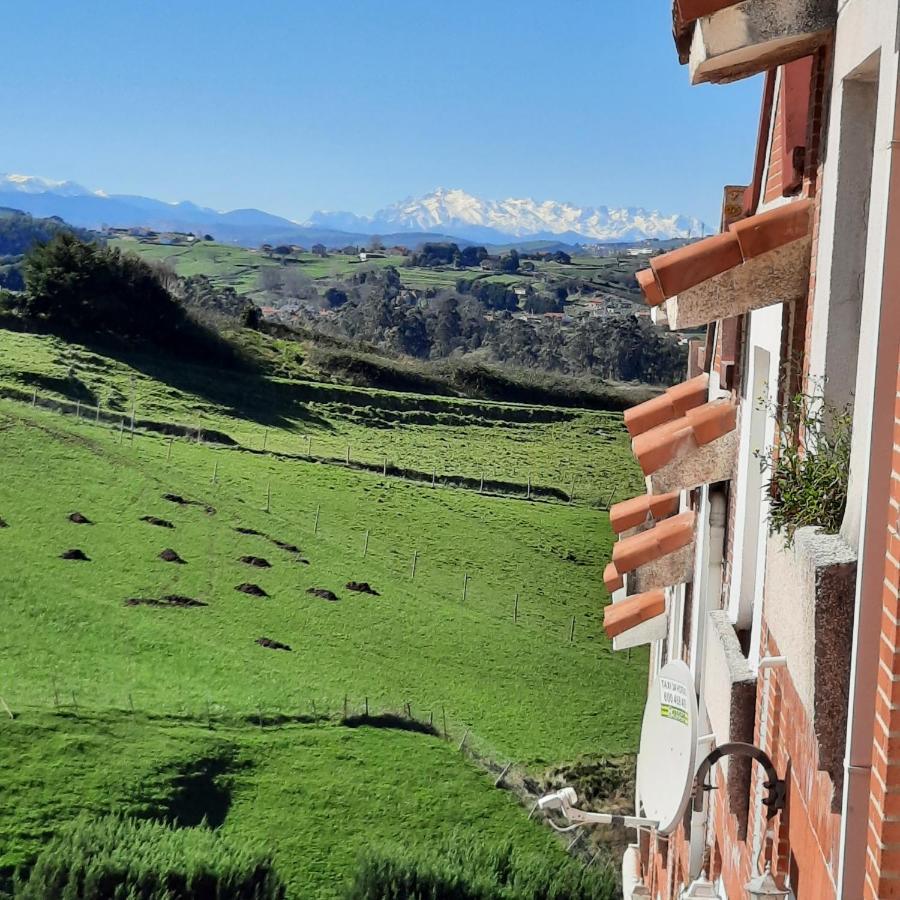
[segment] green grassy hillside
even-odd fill
[[[136,356],[118,360],[56,338],[0,332],[0,519],[0,592],[5,604],[0,645],[0,695],[16,717],[0,722],[0,766],[11,801],[0,810],[0,872],[32,859],[42,839],[83,808],[169,811],[183,807],[271,843],[295,897],[336,897],[362,843],[385,839],[429,845],[457,824],[476,833],[501,834],[564,860],[557,844],[455,750],[458,741],[535,773],[577,757],[626,754],[636,745],[645,679],[644,654],[614,656],[602,632],[602,567],[613,543],[600,495],[640,487],[619,415],[396,394],[205,369]],[[500,476],[536,489],[530,501],[520,495],[396,477],[397,464],[428,473]],[[348,728],[337,722],[367,708],[372,716],[390,711],[447,729],[454,739],[394,729]],[[540,486],[565,488],[573,477],[581,490],[574,501],[537,494]],[[346,444],[354,461],[372,461],[372,470],[346,465]],[[349,582],[367,582],[377,594],[348,590]],[[138,428],[128,432],[132,397]],[[78,549],[87,560],[59,558]],[[261,646],[262,637],[291,648]],[[159,559],[169,549],[183,562]]]

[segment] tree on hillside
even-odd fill
[[[24,314],[64,327],[108,332],[130,337],[155,337],[179,326],[184,318],[183,310],[162,285],[147,262],[131,254],[123,254],[119,250],[85,242],[68,233],[58,233],[46,244],[33,247],[23,263],[26,292]]]
[[[315,255],[323,258],[327,256],[327,249],[324,244],[320,243],[315,243],[311,248],[311,253]]]
[[[509,253],[501,258],[501,271],[505,273],[516,273],[519,269],[519,255],[516,249],[512,249]]]

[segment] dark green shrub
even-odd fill
[[[284,897],[284,887],[272,864],[271,858],[262,852],[228,840],[220,832],[204,827],[179,829],[160,822],[113,816],[98,819],[82,816],[44,846],[28,876],[16,878],[13,896],[17,900],[205,900],[273,900]]]
[[[458,834],[444,845],[428,851],[410,849],[398,846],[369,851],[362,856],[355,877],[345,890],[345,900],[612,900],[621,894],[610,867],[587,868],[559,852],[543,854],[519,850],[509,842],[489,845],[467,839]]]
[[[767,487],[770,495],[769,533],[784,532],[789,546],[798,527],[819,526],[828,534],[838,533],[846,505],[851,452],[852,414],[847,408],[838,409],[826,402],[820,390],[810,394],[798,394],[790,399],[778,420],[775,445],[760,457],[762,470],[770,476]]]

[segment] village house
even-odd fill
[[[656,322],[678,329],[706,327],[706,340],[691,340],[687,381],[624,414],[634,452],[646,478],[646,493],[611,508],[610,519],[618,538],[604,577],[614,602],[605,610],[605,628],[616,649],[650,646],[649,694],[639,755],[634,838],[623,860],[624,898],[790,898],[820,900],[900,897],[900,215],[900,112],[898,0],[674,0],[675,48],[693,83],[725,82],[765,73],[755,163],[746,187],[728,186],[720,233],[651,259],[637,278]],[[789,422],[791,402],[804,400],[850,410],[849,491],[833,534],[813,525],[771,531],[774,494],[759,459],[797,445],[808,456],[819,451],[815,422]]]

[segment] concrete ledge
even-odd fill
[[[693,448],[686,454],[674,459],[669,463],[647,477],[648,491],[655,493],[667,493],[673,491],[691,490],[701,485],[730,480],[733,476],[734,466],[737,450],[738,433],[736,429],[708,444]]]
[[[745,0],[740,3],[697,20],[694,27],[689,59],[690,78],[693,84],[708,82],[727,82],[766,71],[810,54],[826,40],[836,21],[838,0]]]
[[[811,238],[807,236],[747,261],[678,294],[665,302],[667,322],[671,330],[676,330],[708,324],[719,319],[726,319],[778,303],[789,302],[807,297],[809,283]]]
[[[847,718],[857,563],[856,552],[838,535],[828,535],[811,526],[795,531],[793,546],[787,549],[781,534],[769,536],[767,547],[764,616],[781,654],[785,656],[793,685],[812,723],[818,744],[819,768],[829,774],[835,787],[835,800],[840,801]]]
[[[695,545],[693,540],[690,544],[644,565],[627,574],[625,588],[629,596],[685,583],[692,580]]]
[[[704,679],[705,704],[717,746],[729,742],[753,742],[754,736],[757,679],[744,656],[737,637],[725,610],[709,611]],[[722,760],[720,764],[726,779],[728,807],[738,820],[738,835],[742,840],[746,837],[751,789],[751,766],[749,760],[740,758]]]

